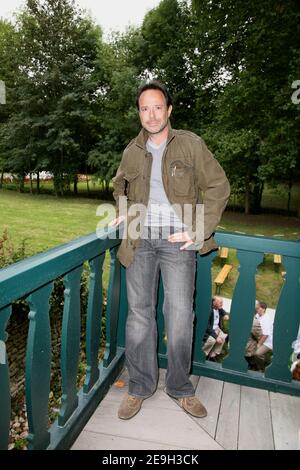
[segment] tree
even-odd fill
[[[23,76],[18,80],[17,105],[6,128],[6,150],[10,157],[10,167],[21,174],[46,169],[54,174],[56,194],[63,194],[65,188],[79,171],[85,171],[88,152],[95,143],[91,137],[90,129],[93,123],[95,102],[97,90],[101,84],[97,82],[95,70],[102,39],[100,27],[96,26],[77,8],[73,0],[49,0],[45,2],[38,0],[27,0],[26,7],[20,15],[17,24],[18,31],[22,39],[20,43],[19,66]]]
[[[259,211],[263,185],[266,180],[275,179],[277,174],[278,181],[283,179],[297,166],[299,142],[298,122],[295,118],[298,111],[291,107],[291,78],[299,34],[299,4],[294,0],[290,0],[284,3],[278,0],[266,0],[263,4],[257,0],[247,2],[228,0],[217,2],[195,0],[193,4],[199,19],[199,35],[202,53],[199,59],[203,63],[208,62],[211,78],[208,83],[210,88],[216,87],[218,91],[213,102],[213,121],[205,131],[211,136],[215,133],[214,141],[219,158],[229,167],[233,165],[236,152],[232,153],[233,157],[231,163],[222,143],[226,142],[231,135],[238,151],[245,147],[245,136],[251,136],[244,151],[243,168],[245,178],[241,179],[239,170],[232,177],[241,184],[245,197],[245,211]],[[282,163],[280,172],[278,164],[280,159]]]
[[[195,89],[196,82],[195,77],[194,58],[195,52],[193,32],[194,24],[197,19],[192,13],[187,1],[167,0],[161,0],[159,6],[149,11],[145,16],[139,36],[136,35],[132,45],[134,52],[134,64],[138,70],[141,79],[155,77],[166,83],[173,97],[174,105],[172,116],[172,121],[177,128],[193,128],[196,117],[195,112]]]
[[[5,83],[6,101],[5,105],[0,105],[0,186],[2,185],[3,177],[3,173],[8,167],[6,155],[4,148],[5,144],[5,132],[8,120],[15,106],[15,93],[16,85],[20,76],[20,71],[18,67],[19,49],[19,36],[15,28],[10,22],[0,19],[0,79]]]
[[[109,182],[116,172],[124,149],[132,138],[136,136],[140,128],[138,116],[135,105],[136,91],[139,84],[138,71],[129,55],[132,53],[132,41],[136,39],[136,34],[137,30],[130,28],[125,34],[113,34],[110,44],[106,44],[100,58],[102,65],[97,67],[99,71],[105,70],[105,77],[103,80],[104,85],[99,92],[97,99],[97,106],[101,113],[99,112],[95,130],[97,137],[97,144],[89,153],[88,163],[96,172],[98,176],[104,183],[105,189],[108,189]]]

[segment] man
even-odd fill
[[[161,271],[164,287],[164,313],[168,353],[168,367],[166,377],[166,392],[175,399],[186,412],[198,417],[204,417],[207,413],[205,408],[195,396],[195,392],[189,377],[193,331],[193,300],[195,275],[196,245],[201,246],[201,254],[216,248],[212,235],[221,217],[230,193],[229,184],[222,168],[208,150],[202,139],[191,132],[172,129],[169,120],[172,110],[172,101],[166,86],[159,82],[153,81],[139,88],[136,102],[142,127],[138,136],[130,142],[124,152],[120,166],[114,179],[114,196],[118,205],[120,197],[125,196],[131,209],[134,203],[142,204],[146,209],[140,227],[140,236],[136,237],[130,233],[129,224],[124,229],[125,234],[118,252],[118,258],[126,268],[128,307],[128,316],[126,328],[126,361],[129,374],[129,389],[118,411],[119,419],[130,419],[140,410],[143,400],[150,397],[156,389],[158,378],[156,306],[159,271]],[[200,191],[204,195],[204,236],[192,233],[197,225],[195,220],[196,206],[200,199]],[[186,225],[181,210],[185,203],[192,208],[192,222]],[[120,215],[110,224],[117,225],[125,219],[125,215]],[[131,220],[129,215],[125,223]]]
[[[209,318],[208,325],[206,332],[204,336],[204,345],[202,349],[205,353],[208,359],[212,361],[216,361],[216,357],[221,353],[223,346],[228,335],[222,331],[222,324],[223,320],[228,320],[229,316],[222,307],[223,307],[223,300],[220,296],[215,296],[212,300],[212,306]]]
[[[246,346],[246,350],[245,357],[252,368],[260,371],[264,371],[267,361],[267,354],[272,351],[273,343],[272,345],[273,329],[273,321],[267,313],[266,315],[267,304],[263,302],[256,302],[256,313],[254,317],[251,331],[251,335]]]
[[[254,367],[254,355],[257,348],[258,341],[262,336],[262,330],[261,325],[259,320],[260,316],[258,313],[259,310],[263,311],[263,307],[262,307],[260,302],[256,300],[255,308],[255,312],[251,329],[251,333],[246,346],[245,351],[245,357],[248,363],[251,367]]]

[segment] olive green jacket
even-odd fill
[[[182,209],[184,204],[192,204],[193,218],[192,224],[194,229],[194,216],[196,212],[196,204],[204,203],[204,244],[202,239],[200,253],[205,254],[217,247],[212,235],[220,220],[230,194],[230,186],[223,169],[207,148],[203,140],[195,134],[189,131],[172,129],[169,123],[167,143],[162,162],[162,178],[166,194],[171,204],[179,204]],[[140,203],[147,207],[149,198],[152,157],[151,153],[147,152],[146,145],[148,134],[143,128],[137,137],[131,141],[124,151],[121,162],[116,175],[113,179],[114,191],[113,195],[118,205],[119,197],[126,196],[129,208],[132,204]],[[139,243],[139,238],[131,239],[127,231],[118,251],[118,258],[123,265],[128,267],[133,260],[135,251]],[[178,217],[182,219],[182,215],[176,211]],[[130,222],[130,216],[126,221]]]

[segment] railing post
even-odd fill
[[[118,324],[118,328],[117,343],[120,348],[125,348],[125,337],[126,325],[128,310],[127,290],[126,285],[126,269],[121,265],[120,295],[119,312]]]
[[[250,334],[255,310],[256,286],[256,281],[255,276],[258,264],[262,262],[264,254],[262,253],[249,252],[240,250],[237,254],[240,263],[239,272],[240,272],[232,301],[230,316],[229,341],[230,346],[229,351],[229,355],[223,360],[223,367],[244,372],[247,372],[247,364],[244,357],[246,344]]]
[[[11,410],[10,389],[10,385],[9,368],[6,350],[6,346],[7,336],[6,329],[11,313],[11,307],[7,307],[0,310],[0,395],[0,450],[7,450],[8,446],[9,438],[10,420]]]
[[[158,351],[161,356],[165,356],[167,353],[167,342],[165,332],[165,324],[163,312],[164,292],[164,288],[162,278],[160,275],[158,290],[158,297],[157,314],[158,336]],[[165,357],[160,359],[160,366],[166,367],[167,365]]]
[[[275,316],[273,334],[273,355],[272,364],[265,370],[265,377],[290,382],[291,380],[291,373],[288,367],[291,354],[291,344],[296,337],[300,322],[300,264],[298,258],[283,257],[283,263],[286,269],[286,278],[278,304]]]
[[[196,287],[195,292],[195,308],[196,320],[193,350],[193,361],[198,362],[203,362],[206,358],[205,354],[202,350],[203,344],[203,339],[208,323],[211,307],[212,290],[211,267],[212,263],[218,252],[213,252],[203,257],[197,255]]]
[[[84,393],[88,393],[99,378],[99,364],[98,355],[100,346],[101,334],[102,305],[103,301],[102,296],[102,272],[105,255],[104,252],[102,255],[98,256],[89,262],[91,270],[90,276],[88,304],[86,326],[86,346],[87,364],[86,377],[84,385]]]
[[[41,450],[47,448],[50,442],[50,434],[48,430],[48,406],[50,387],[51,357],[51,338],[49,314],[49,298],[53,287],[53,283],[49,283],[29,296],[28,301],[30,309],[28,317],[30,321],[26,357],[26,398],[28,418],[29,430],[28,440],[29,444],[29,449]]]
[[[79,266],[64,277],[65,292],[64,290],[65,302],[63,316],[61,351],[62,393],[62,405],[59,413],[58,420],[59,426],[63,426],[78,406],[77,382],[78,368],[80,349],[80,285],[81,275],[83,267]]]
[[[119,247],[115,247],[110,250],[111,255],[111,259],[109,283],[108,293],[107,300],[106,323],[106,346],[103,363],[104,367],[108,367],[112,361],[116,354],[117,348],[117,328],[119,312],[120,296],[120,263],[116,256],[118,248]]]

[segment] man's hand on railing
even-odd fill
[[[120,225],[126,218],[125,216],[120,216],[116,218],[111,221],[108,225],[111,227]]]

